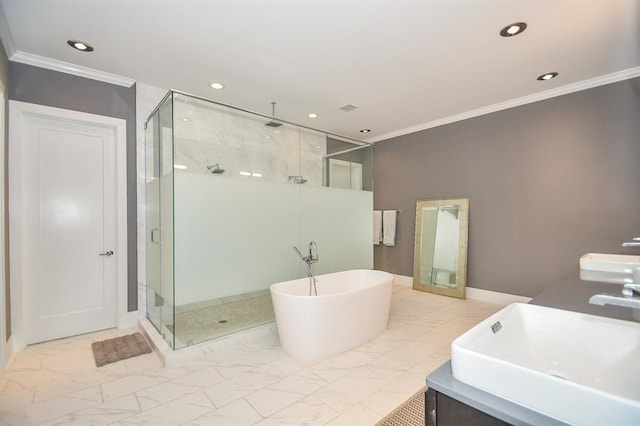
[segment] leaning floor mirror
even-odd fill
[[[414,257],[413,288],[417,290],[461,298],[465,298],[468,231],[468,222],[469,202],[468,198],[457,198],[459,199],[417,200],[416,207],[415,244]]]

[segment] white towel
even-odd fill
[[[383,244],[386,246],[395,246],[396,232],[396,226],[397,210],[383,210]]]
[[[379,245],[382,240],[382,211],[378,210],[373,210],[373,245]]]

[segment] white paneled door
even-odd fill
[[[116,251],[117,235],[116,184],[116,133],[113,127],[39,115],[24,115],[22,121],[21,172],[22,182],[22,278],[25,294],[26,343],[30,344],[113,327],[117,322]]]

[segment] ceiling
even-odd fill
[[[275,100],[277,118],[357,139],[375,141],[577,90],[640,75],[640,0],[88,0],[0,0],[4,16],[0,21],[0,34],[10,59],[23,62],[26,57],[103,71],[162,88],[171,88],[265,114],[271,114],[271,102]],[[502,27],[522,20],[529,25],[521,35],[505,38],[498,35]],[[82,40],[96,48],[92,53],[77,52],[66,44],[69,39]],[[535,77],[553,71],[560,73],[556,79],[539,82]],[[209,88],[211,81],[225,84],[223,91]],[[350,103],[358,109],[347,113],[338,108]],[[318,113],[318,119],[307,118],[309,112]],[[358,132],[365,127],[372,130],[367,135]]]

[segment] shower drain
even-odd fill
[[[228,320],[224,319],[218,321],[219,324],[223,324],[228,322]]]

